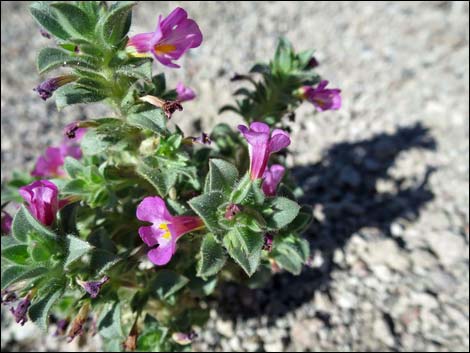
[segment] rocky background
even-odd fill
[[[314,250],[313,262],[300,277],[279,274],[264,290],[253,291],[229,285],[224,287],[221,301],[212,303],[211,322],[200,334],[194,349],[201,351],[252,351],[395,350],[432,351],[469,350],[469,2],[298,3],[294,2],[143,2],[137,7],[132,33],[154,29],[158,13],[168,14],[176,5],[183,6],[199,24],[205,37],[201,48],[191,51],[181,62],[183,69],[169,72],[171,82],[183,81],[198,91],[199,99],[185,105],[185,112],[175,114],[174,120],[190,133],[196,118],[206,131],[222,120],[234,125],[240,120],[230,112],[218,117],[217,108],[230,101],[236,87],[228,81],[235,72],[245,72],[257,60],[267,60],[272,56],[278,35],[286,35],[298,49],[316,48],[322,74],[343,91],[343,108],[338,112],[313,113],[313,107],[306,105],[300,109],[294,129],[291,162],[295,176],[305,191],[304,201],[315,207],[315,222],[307,236]],[[36,157],[45,147],[60,142],[62,128],[70,121],[106,113],[98,106],[84,109],[80,107],[57,112],[52,99],[45,103],[31,90],[41,81],[35,71],[35,53],[49,41],[41,37],[27,10],[27,2],[5,1],[1,3],[1,179],[6,180],[14,169],[30,169]],[[3,313],[1,350],[95,350],[96,342],[80,347],[76,341],[71,345],[38,332],[28,324],[23,327],[11,325],[10,314]]]

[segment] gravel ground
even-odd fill
[[[434,351],[469,350],[469,7],[467,2],[390,2],[370,3],[220,2],[162,3],[144,2],[137,9],[132,32],[147,31],[154,27],[157,15],[181,4],[198,21],[205,37],[202,47],[193,51],[182,60],[183,69],[171,72],[171,82],[182,79],[199,92],[199,99],[187,105],[174,119],[189,132],[192,120],[200,117],[206,130],[221,120],[234,124],[240,120],[230,113],[217,117],[217,108],[230,101],[235,87],[228,81],[233,72],[245,72],[254,61],[271,58],[278,35],[286,35],[299,49],[316,48],[321,72],[343,91],[344,104],[341,111],[313,115],[311,106],[302,106],[294,130],[291,162],[296,177],[306,191],[304,200],[315,207],[315,222],[307,235],[315,250],[312,265],[299,277],[279,275],[263,290],[252,291],[227,284],[219,302],[213,302],[209,326],[201,332],[194,349],[201,351],[234,351],[391,350]],[[44,103],[30,90],[41,81],[34,69],[34,53],[48,41],[41,37],[28,14],[26,2],[1,2],[1,141],[2,181],[16,168],[30,168],[39,152],[61,139],[60,132],[66,123],[84,116],[93,117],[105,112],[101,107],[68,109],[58,114],[52,101]],[[70,347],[38,333],[28,325],[22,328],[8,325],[9,315],[2,317],[2,350],[64,350],[95,349],[93,344],[81,348],[76,344]]]

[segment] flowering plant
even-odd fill
[[[100,1],[33,3],[30,11],[45,35],[56,40],[57,46],[43,49],[38,53],[37,66],[40,75],[64,67],[68,73],[47,79],[35,89],[43,100],[54,98],[59,110],[73,104],[101,102],[115,110],[115,116],[78,121],[65,127],[65,137],[60,146],[48,148],[29,175],[17,174],[2,190],[2,303],[9,306],[19,324],[30,320],[45,329],[52,324],[70,340],[85,333],[100,333],[105,350],[181,351],[192,342],[208,317],[204,296],[216,295],[218,284],[224,281],[236,281],[254,287],[263,285],[273,273],[284,270],[298,275],[309,258],[309,244],[301,235],[311,222],[312,210],[297,203],[298,190],[289,176],[285,161],[285,150],[291,142],[287,127],[302,100],[308,100],[320,111],[340,108],[340,90],[326,88],[327,84],[314,72],[317,62],[310,51],[296,53],[285,39],[280,40],[274,59],[268,64],[256,64],[247,75],[235,75],[234,80],[247,80],[253,87],[236,90],[237,105],[223,107],[220,111],[233,110],[247,121],[236,129],[221,123],[209,134],[203,133],[198,137],[186,136],[181,129],[169,125],[169,119],[178,120],[185,101],[196,98],[196,92],[180,82],[175,89],[168,89],[163,73],[153,75],[152,68],[179,68],[177,62],[187,51],[201,46],[203,36],[196,22],[180,7],[164,18],[159,16],[155,31],[128,37],[135,1],[117,2],[110,6]],[[5,208],[7,204],[19,205],[13,219]]]

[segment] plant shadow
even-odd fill
[[[335,250],[344,248],[351,236],[365,227],[377,229],[380,236],[389,237],[395,240],[400,247],[406,247],[406,240],[398,234],[392,234],[391,225],[400,218],[412,222],[418,218],[422,207],[435,197],[428,183],[430,175],[436,170],[431,166],[425,166],[426,170],[420,181],[416,178],[399,178],[394,176],[391,170],[401,153],[414,149],[436,150],[437,144],[427,128],[420,123],[411,126],[399,127],[394,134],[381,133],[365,140],[351,143],[347,142],[334,145],[325,152],[322,160],[315,164],[295,167],[292,173],[299,186],[303,189],[304,195],[300,200],[300,204],[308,204],[314,207],[314,221],[304,236],[310,241],[311,249],[321,254],[322,262],[320,266],[306,267],[300,276],[283,273],[275,275],[264,288],[253,290],[235,283],[227,283],[222,286],[216,301],[217,312],[221,317],[231,320],[267,316],[269,324],[312,299],[317,291],[323,292],[328,295],[332,272],[335,267],[333,257]],[[328,325],[328,315],[316,312],[316,316]]]

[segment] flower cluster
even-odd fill
[[[303,101],[311,101],[316,111],[335,110],[341,107],[341,91],[330,87],[316,72],[319,63],[309,52],[297,53],[286,39],[280,40],[274,59],[267,64],[257,64],[248,74],[236,75],[236,80],[252,82],[254,88],[237,90],[235,97],[245,96],[220,111],[234,110],[246,121],[236,129],[225,124],[216,125],[211,132],[202,132],[198,123],[194,124],[198,134],[189,135],[169,121],[179,122],[183,115],[183,103],[196,99],[196,92],[181,81],[170,87],[163,73],[154,74],[152,69],[177,69],[185,52],[200,47],[203,38],[200,28],[184,9],[176,8],[166,17],[158,16],[156,31],[129,35],[134,2],[78,2],[39,2],[31,5],[31,12],[46,37],[55,39],[56,47],[44,48],[38,55],[37,66],[41,74],[60,68],[68,69],[69,73],[47,79],[35,88],[41,99],[54,98],[60,110],[73,104],[102,102],[109,105],[115,116],[81,120],[65,126],[65,135],[59,145],[48,147],[29,174],[15,174],[2,197],[2,304],[8,305],[17,323],[24,324],[28,319],[43,327],[55,322],[57,335],[72,341],[77,336],[100,333],[105,350],[180,351],[199,337],[194,328],[202,327],[207,307],[204,296],[217,295],[216,286],[228,279],[255,287],[264,285],[265,274],[283,271],[299,274],[309,259],[310,245],[302,233],[308,229],[312,216],[312,207],[299,205],[286,161],[296,109]],[[13,205],[15,216],[3,209],[7,204]]]

